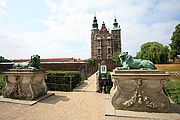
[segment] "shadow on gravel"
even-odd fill
[[[65,102],[71,100],[65,96],[53,95],[39,102],[41,103],[54,104],[55,104],[61,101]]]

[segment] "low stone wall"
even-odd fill
[[[73,62],[59,63],[53,62],[55,63],[51,62],[53,63],[41,63],[41,68],[47,70],[52,70],[67,71],[80,71],[82,69],[86,69],[87,66],[87,69],[95,68],[97,71],[98,67],[98,63],[101,62],[97,60],[96,59],[95,64],[94,66],[87,64],[89,63],[84,62],[80,63],[82,62]],[[7,63],[0,63],[0,72],[3,72],[7,70],[8,69],[12,69],[14,64],[14,63],[9,62]],[[115,63],[111,60],[107,60],[104,62],[106,62],[108,69],[108,71],[112,71],[116,66],[120,66],[120,65],[118,62],[117,64]]]
[[[41,68],[47,70],[52,70],[67,71],[79,71],[80,68],[88,64],[86,63],[41,63]],[[7,70],[8,69],[12,69],[14,64],[15,63],[1,63],[0,66],[0,72],[3,72]]]
[[[66,71],[79,71],[80,68],[88,64],[86,63],[41,63],[41,67],[46,70],[51,70]]]

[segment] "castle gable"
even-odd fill
[[[102,26],[100,30],[96,36],[98,38],[111,37],[111,35],[107,29],[104,22],[103,22]]]

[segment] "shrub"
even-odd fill
[[[49,71],[49,73],[47,75],[47,79],[45,81],[47,85],[49,90],[65,91],[71,91],[78,85],[82,82],[82,80],[80,72],[74,71]]]
[[[2,90],[5,85],[5,83],[3,79],[3,75],[1,73],[0,76],[0,96],[2,94]]]
[[[0,74],[0,90],[2,90],[3,86],[4,88],[5,82],[3,78],[3,76],[4,75]]]

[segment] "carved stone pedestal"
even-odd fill
[[[112,80],[113,82],[113,86],[110,93],[110,100],[112,104],[113,107],[118,110],[130,110],[137,111],[158,112],[168,112],[170,109],[170,103],[168,98],[163,91],[164,84],[166,83],[166,80],[168,80],[170,75],[165,74],[165,72],[156,70],[120,70],[116,71],[114,70],[111,74]]]
[[[18,69],[10,69],[9,71],[2,73],[4,74],[4,78],[6,82],[6,84],[3,90],[3,97],[6,98],[18,99],[25,100],[32,100],[42,95],[45,95],[47,92],[47,87],[44,81],[44,80],[46,77],[46,72],[42,70],[38,70],[22,69],[16,70]]]

